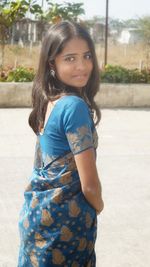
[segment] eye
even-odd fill
[[[91,53],[88,53],[84,55],[84,58],[88,60],[91,60],[92,58],[92,57]]]
[[[65,58],[65,61],[72,62],[75,60],[75,57],[71,56],[69,56]]]

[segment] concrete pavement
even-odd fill
[[[134,109],[130,110],[126,109],[102,109],[102,119],[98,129],[99,141],[97,164],[103,188],[103,196],[105,203],[105,209],[98,218],[99,229],[96,247],[97,255],[97,267],[150,267],[150,163],[150,110],[146,109]],[[19,242],[19,237],[17,225],[19,211],[23,201],[23,192],[32,168],[34,152],[35,138],[30,128],[28,127],[27,122],[30,109],[0,109],[0,211],[0,267],[16,267]]]

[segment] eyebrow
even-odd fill
[[[70,54],[66,54],[61,57],[74,56],[78,54],[76,53],[68,53]],[[85,52],[82,54],[87,54],[92,52],[89,50]]]

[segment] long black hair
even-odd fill
[[[29,124],[35,133],[37,134],[44,125],[45,116],[48,102],[55,100],[64,94],[74,94],[78,95],[84,99],[93,113],[95,110],[95,125],[100,121],[100,112],[94,100],[94,98],[99,88],[100,77],[98,65],[94,46],[93,42],[88,32],[85,27],[77,23],[68,21],[63,21],[59,23],[51,26],[46,35],[43,41],[41,51],[38,69],[34,80],[32,92],[32,101],[33,109],[29,117]],[[93,68],[90,78],[86,85],[83,89],[81,95],[76,88],[71,87],[59,80],[58,80],[56,76],[53,77],[50,73],[50,69],[54,64],[55,58],[63,49],[68,41],[75,37],[81,38],[86,41],[90,50],[92,56]]]

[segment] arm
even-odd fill
[[[102,198],[102,190],[100,181],[98,175],[96,165],[94,152],[93,148],[89,148],[91,149],[88,149],[79,154],[75,155],[75,160],[80,178],[82,191],[87,201],[96,209],[98,215],[103,209],[104,205]]]

